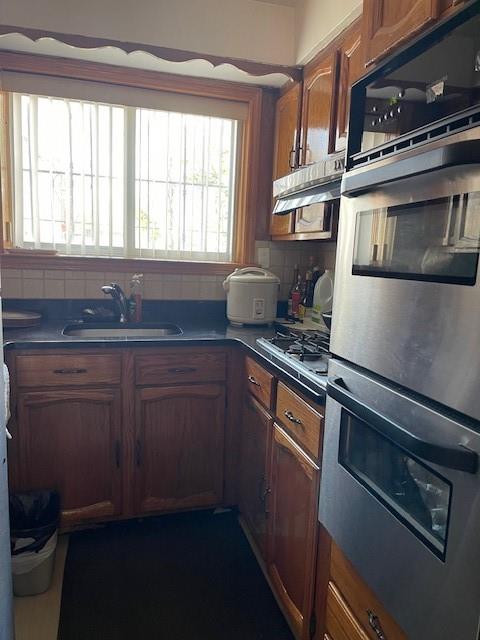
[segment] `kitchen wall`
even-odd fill
[[[357,17],[361,14],[364,0],[298,0],[295,25],[295,64],[304,64],[308,61],[338,35]]]
[[[295,59],[294,38],[295,9],[286,2],[276,3],[253,0],[153,0],[139,0],[135,2],[119,2],[115,0],[84,0],[80,3],[76,0],[2,0],[0,4],[0,23],[98,37],[129,41],[258,61],[290,65]]]
[[[96,272],[64,270],[47,270],[9,269],[3,268],[1,274],[3,298],[48,299],[103,299],[104,295],[99,288],[110,281],[118,282],[128,293],[131,274],[116,272]],[[285,300],[292,282],[294,265],[298,264],[304,272],[312,255],[317,258],[322,269],[330,267],[334,261],[335,243],[286,242],[276,243],[266,242],[256,242],[257,262],[261,256],[258,251],[268,249],[269,267],[281,280],[280,299]],[[144,298],[151,300],[221,300],[226,297],[222,287],[223,276],[166,275],[166,274],[144,274]]]

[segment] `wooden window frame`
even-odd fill
[[[229,82],[169,74],[78,60],[3,51],[0,55],[0,71],[47,75],[63,78],[92,81],[102,83],[242,102],[247,105],[247,117],[243,124],[243,133],[239,154],[240,158],[236,200],[231,262],[181,261],[138,258],[70,256],[63,255],[49,256],[35,254],[32,250],[32,255],[9,253],[9,233],[11,236],[12,212],[11,169],[10,165],[8,101],[4,93],[0,102],[0,185],[1,189],[0,210],[0,259],[2,267],[13,268],[132,272],[219,275],[227,274],[235,267],[252,264],[257,223],[256,216],[257,206],[261,198],[260,162],[263,94],[263,88]]]

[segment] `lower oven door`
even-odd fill
[[[411,640],[478,640],[480,601],[480,484],[477,470],[480,439],[476,426],[445,415],[411,397],[336,360],[330,362],[319,518],[331,535]]]

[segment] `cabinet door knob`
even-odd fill
[[[254,385],[259,387],[261,386],[259,382],[251,375],[249,375],[248,378],[249,382]]]
[[[291,422],[295,424],[301,425],[302,423],[302,421],[298,418],[295,417],[293,413],[289,410],[285,410],[284,413],[285,417]]]
[[[379,640],[387,640],[382,628],[380,621],[377,615],[371,610],[367,610],[368,619],[370,627],[371,627]]]

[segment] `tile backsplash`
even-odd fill
[[[40,270],[3,268],[1,276],[2,284],[2,294],[3,298],[48,299],[105,299],[100,287],[104,284],[113,281],[117,282],[128,293],[132,274],[117,272],[103,272],[64,270]],[[335,258],[335,243],[289,242],[274,242],[263,241],[256,243],[256,261],[259,262],[266,257],[269,263],[267,268],[278,276],[281,282],[279,300],[286,300],[291,285],[294,265],[298,264],[303,271],[307,266],[311,255],[316,257],[322,269],[333,267]],[[160,274],[147,273],[144,277],[144,299],[149,300],[223,300],[226,296],[222,286],[224,276],[207,276]]]

